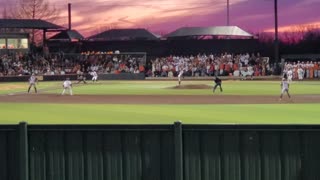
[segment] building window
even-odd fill
[[[18,47],[18,39],[8,39],[8,49],[17,49]]]
[[[17,46],[21,49],[28,49],[28,39],[26,38],[21,38],[20,40],[19,38],[18,45],[20,46]]]
[[[6,40],[5,39],[1,39],[0,37],[0,49],[6,49]]]
[[[26,38],[8,38],[8,49],[28,49],[28,39]]]

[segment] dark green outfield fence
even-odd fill
[[[0,125],[0,180],[320,180],[320,125],[183,125],[179,123],[171,125],[29,125],[22,123],[18,125]]]

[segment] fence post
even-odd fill
[[[25,122],[20,122],[19,125],[19,165],[20,163],[19,170],[19,179],[22,180],[28,180],[29,178],[29,169],[28,164],[29,166],[28,159],[28,134],[27,123]]]
[[[182,129],[182,125],[181,121],[176,121],[174,124],[174,138],[175,156],[175,180],[183,180],[183,148]]]

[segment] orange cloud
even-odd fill
[[[314,22],[310,23],[300,24],[295,24],[284,26],[280,26],[278,29],[278,30],[280,33],[283,32],[306,32],[310,30],[319,29],[320,29],[320,22]],[[271,29],[267,29],[263,32],[274,32],[274,28],[269,28]]]

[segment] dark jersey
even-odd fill
[[[220,83],[220,85],[222,81],[220,80],[222,79],[217,78],[213,81],[217,84]]]

